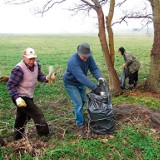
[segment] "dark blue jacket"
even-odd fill
[[[96,89],[97,86],[91,81],[88,79],[87,75],[88,71],[90,71],[94,78],[95,77],[97,80],[102,77],[100,72],[92,56],[91,56],[86,60],[88,61],[82,61],[79,56],[78,53],[74,53],[76,54],[72,55],[68,61],[67,68],[63,76],[63,81],[69,84],[77,86],[84,85],[91,89],[92,90]]]

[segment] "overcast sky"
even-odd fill
[[[34,15],[33,7],[34,6],[30,4],[24,5],[7,5],[3,3],[3,0],[0,0],[0,21],[1,19],[0,33],[94,33],[92,32],[97,33],[97,20],[95,11],[91,12],[90,17],[86,17],[83,13],[74,16],[70,15],[72,14],[71,12],[67,10],[67,6],[66,4],[60,7],[58,5],[53,8],[49,11],[42,17],[39,15]],[[126,24],[124,24],[118,25],[114,27],[116,31],[117,30],[120,29],[138,27],[140,23],[130,23],[128,27]],[[133,0],[135,1],[130,0],[129,4],[131,5],[127,6],[126,4],[127,9],[130,6],[135,5],[139,5],[139,0]],[[70,0],[67,4],[70,5],[69,2],[72,3],[76,1],[74,0]],[[38,0],[39,3],[42,0]]]

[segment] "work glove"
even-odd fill
[[[51,85],[55,80],[56,78],[54,73],[53,66],[49,66],[48,70],[49,72],[50,73],[46,76],[46,80],[48,80]]]
[[[16,103],[18,107],[26,107],[27,106],[24,100],[20,97],[16,99]]]
[[[100,95],[100,92],[101,90],[99,86],[96,86],[98,87],[94,90],[93,91],[95,94]]]

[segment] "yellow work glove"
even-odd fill
[[[16,103],[18,107],[26,107],[27,106],[24,100],[20,97],[16,99]]]
[[[53,66],[49,66],[48,70],[49,72],[50,73],[46,76],[46,80],[48,80],[50,84],[54,83],[52,82],[55,81],[56,78],[54,73]]]

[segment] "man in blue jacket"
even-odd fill
[[[75,116],[76,122],[77,125],[80,130],[83,129],[84,129],[84,122],[83,111],[83,107],[86,101],[86,86],[91,89],[94,93],[99,95],[100,93],[100,88],[90,80],[87,76],[88,71],[89,69],[91,73],[97,80],[101,78],[102,78],[102,76],[92,56],[92,53],[90,49],[90,45],[87,43],[81,43],[77,48],[77,52],[70,57],[68,61],[67,68],[63,76],[63,80],[64,86],[71,99],[74,106],[74,110],[73,112]]]

